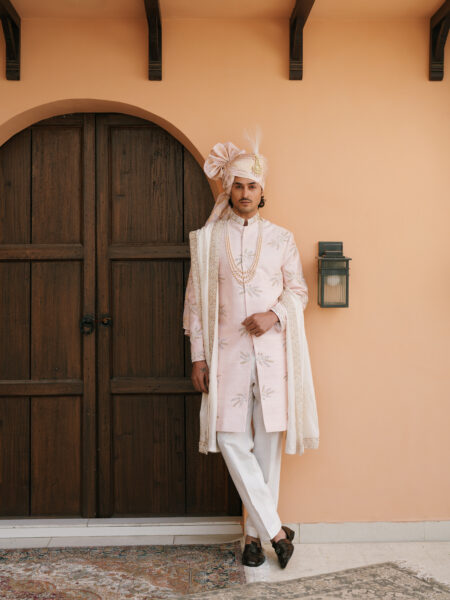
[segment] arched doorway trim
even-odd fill
[[[156,114],[139,106],[124,102],[112,100],[89,98],[72,98],[70,99],[62,99],[35,106],[16,115],[0,125],[0,146],[17,133],[41,120],[68,113],[83,112],[116,112],[138,117],[159,125],[186,147],[200,165],[203,166],[205,158],[198,149],[184,133],[171,122]],[[215,198],[220,191],[217,182],[209,182]]]

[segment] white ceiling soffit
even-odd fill
[[[160,0],[161,18],[289,18],[296,0]],[[11,0],[21,18],[145,18],[144,0]],[[445,0],[316,0],[308,19],[341,18],[369,19],[384,18],[426,18],[432,16]]]

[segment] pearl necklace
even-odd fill
[[[245,271],[237,266],[232,255],[230,244],[228,224],[228,219],[226,225],[227,230],[226,233],[226,249],[229,263],[232,274],[238,282],[242,284],[249,283],[254,276],[255,275],[260,256],[262,243],[262,234],[263,222],[258,214],[259,230],[257,242],[257,247],[252,265],[247,271]],[[242,268],[243,266],[243,256],[242,258]]]

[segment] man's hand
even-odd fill
[[[251,335],[260,336],[268,330],[278,321],[278,317],[273,311],[269,310],[269,311],[262,313],[255,313],[249,317],[248,317],[241,323]]]
[[[197,391],[201,392],[208,393],[209,383],[209,371],[206,360],[202,360],[193,362],[191,377],[194,387]]]

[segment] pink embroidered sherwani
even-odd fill
[[[219,241],[219,275],[218,360],[217,384],[218,410],[216,431],[245,432],[248,403],[252,353],[255,353],[264,423],[267,432],[284,431],[287,425],[287,401],[286,320],[285,308],[278,300],[285,286],[300,296],[304,309],[308,300],[308,291],[303,275],[300,257],[293,235],[290,231],[263,218],[258,213],[248,220],[248,225],[244,225],[245,220],[230,209],[227,224]],[[200,311],[196,303],[192,280],[190,275],[186,291],[186,306],[190,313],[190,328],[191,358],[193,362],[205,359]],[[226,237],[228,229],[231,252],[237,266],[249,269],[255,256],[259,229],[259,219],[262,224],[262,245],[256,272],[252,280],[246,284],[239,283],[232,274],[226,250]],[[241,322],[249,316],[273,309],[280,320],[261,336],[250,335]]]

